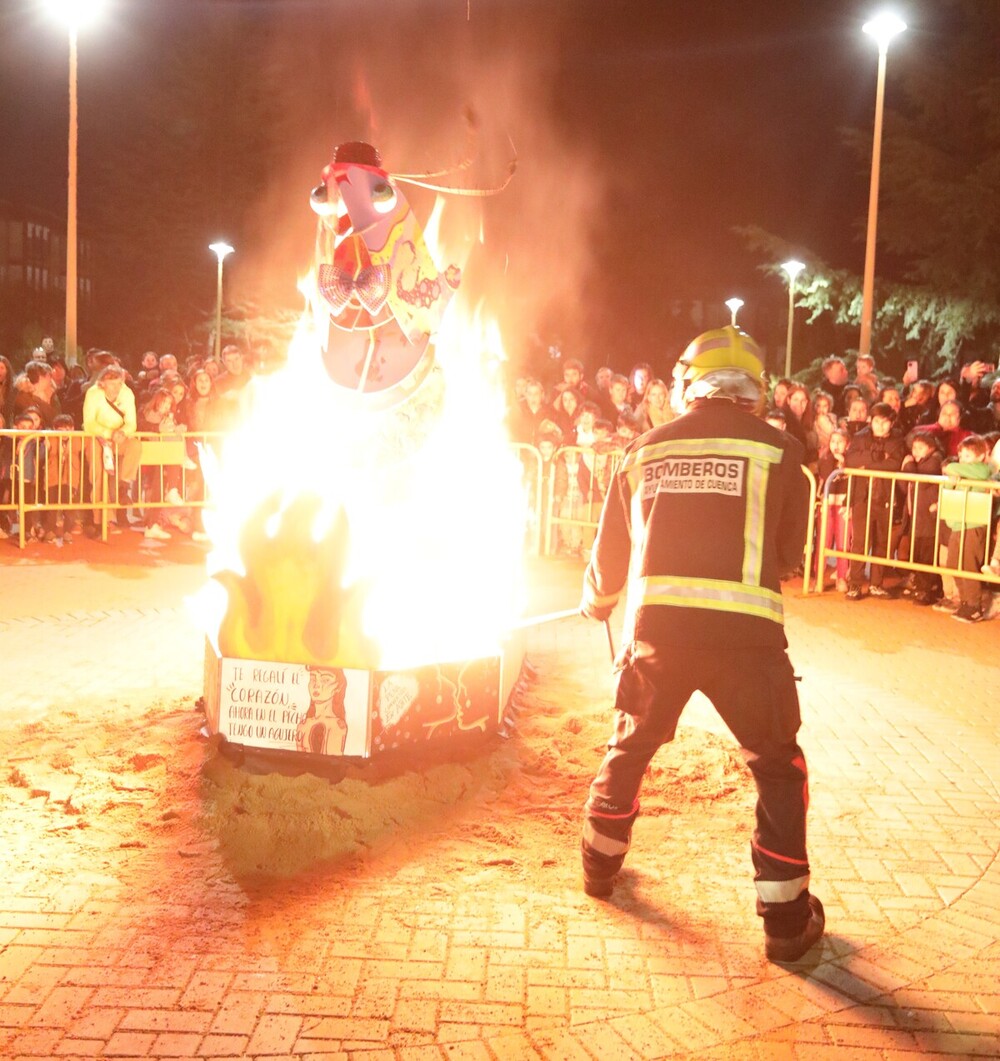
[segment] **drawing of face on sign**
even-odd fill
[[[481,697],[476,696],[470,684],[470,679],[481,678],[481,665],[477,660],[464,665],[451,677],[443,666],[436,668],[434,694],[423,714],[422,721],[428,739],[433,739],[438,727],[453,721],[459,730],[479,729],[485,732],[489,712]]]
[[[308,666],[310,705],[298,728],[297,745],[301,750],[319,754],[339,756],[343,755],[348,731],[345,702],[347,689],[347,680],[344,671],[339,668]]]

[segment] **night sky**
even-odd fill
[[[286,146],[263,194],[246,198],[222,148],[198,177],[218,194],[218,229],[204,232],[204,244],[223,236],[237,245],[230,272],[234,291],[294,303],[294,278],[308,264],[314,222],[306,198],[337,141],[368,138],[380,146],[388,169],[407,172],[441,167],[462,156],[465,106],[473,106],[480,121],[478,157],[466,180],[486,186],[502,178],[512,141],[519,155],[518,174],[506,192],[482,204],[486,287],[501,285],[511,333],[551,323],[569,346],[589,356],[632,361],[663,332],[670,301],[705,300],[707,325],[725,323],[724,298],[736,293],[757,301],[762,327],[778,327],[786,304],[780,283],[761,276],[731,226],[755,223],[836,265],[862,271],[867,166],[842,144],[840,128],[872,126],[877,51],[860,27],[876,5],[858,0],[640,0],[624,5],[570,0],[367,0],[181,0],[143,4],[111,0],[104,18],[81,35],[81,225],[86,224],[88,160],[130,152],[130,129],[115,118],[122,100],[140,92],[168,55],[192,56],[211,48],[221,64],[239,62],[245,33],[266,30],[275,109]],[[33,2],[7,0],[0,25],[0,195],[59,211],[65,209],[66,37]],[[895,78],[947,29],[933,0],[910,0],[896,8],[911,26],[889,54],[889,106]],[[224,95],[205,107],[240,107],[239,94]]]

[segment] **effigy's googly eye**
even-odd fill
[[[374,209],[380,213],[388,213],[394,208],[397,198],[395,189],[388,182],[380,181],[373,187],[371,195]]]
[[[328,216],[335,211],[337,205],[330,203],[327,186],[323,182],[314,188],[310,195],[310,205],[314,212],[321,216]]]

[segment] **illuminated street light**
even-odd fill
[[[216,254],[218,263],[217,274],[216,314],[215,331],[214,358],[218,362],[220,358],[221,346],[221,327],[223,280],[223,262],[226,256],[234,252],[234,247],[222,241],[218,241],[208,246]]]
[[[863,31],[875,39],[879,50],[876,98],[867,228],[859,354],[866,356],[870,355],[873,306],[874,272],[879,182],[886,63],[888,47],[893,38],[906,29],[906,24],[894,14],[882,13],[862,26]]]
[[[737,327],[737,314],[739,310],[744,304],[744,300],[737,297],[733,297],[725,301],[725,304],[731,313],[731,323],[733,327]]]
[[[75,364],[77,357],[77,312],[78,290],[77,261],[78,255],[77,218],[77,168],[78,112],[77,89],[77,31],[96,18],[105,5],[105,0],[46,0],[47,9],[68,29],[69,49],[69,110],[66,263],[65,344],[65,355],[68,363]]]
[[[789,300],[784,377],[789,378],[791,374],[792,344],[793,337],[795,281],[800,272],[805,268],[805,264],[800,261],[792,259],[782,263],[781,268],[788,276],[789,284]]]

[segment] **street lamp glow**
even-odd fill
[[[863,31],[875,39],[879,50],[870,185],[863,284],[859,352],[862,356],[870,356],[873,307],[876,237],[885,80],[888,45],[894,37],[906,29],[906,24],[894,14],[882,13],[863,25]]]
[[[56,19],[72,30],[77,30],[94,20],[103,10],[106,6],[106,0],[45,0],[45,6]]]
[[[892,39],[907,28],[907,24],[895,14],[890,12],[881,12],[874,18],[865,23],[862,28],[865,33],[870,35],[876,40],[880,53],[886,52]]]
[[[790,283],[793,283],[799,274],[805,267],[805,263],[792,259],[781,264],[781,269],[785,272],[789,279]]]
[[[784,377],[789,378],[791,374],[792,349],[794,314],[794,295],[796,278],[805,267],[804,263],[794,259],[782,263],[781,268],[788,277],[789,285],[789,300]]]
[[[731,315],[731,323],[733,327],[737,327],[737,314],[739,310],[744,304],[744,300],[737,297],[733,297],[726,300],[725,304],[730,311]]]
[[[223,241],[218,241],[209,245],[209,249],[214,252],[217,257],[217,278],[214,358],[218,362],[220,358],[221,348],[221,326],[223,283],[223,262],[228,255],[234,252],[234,247]]]

